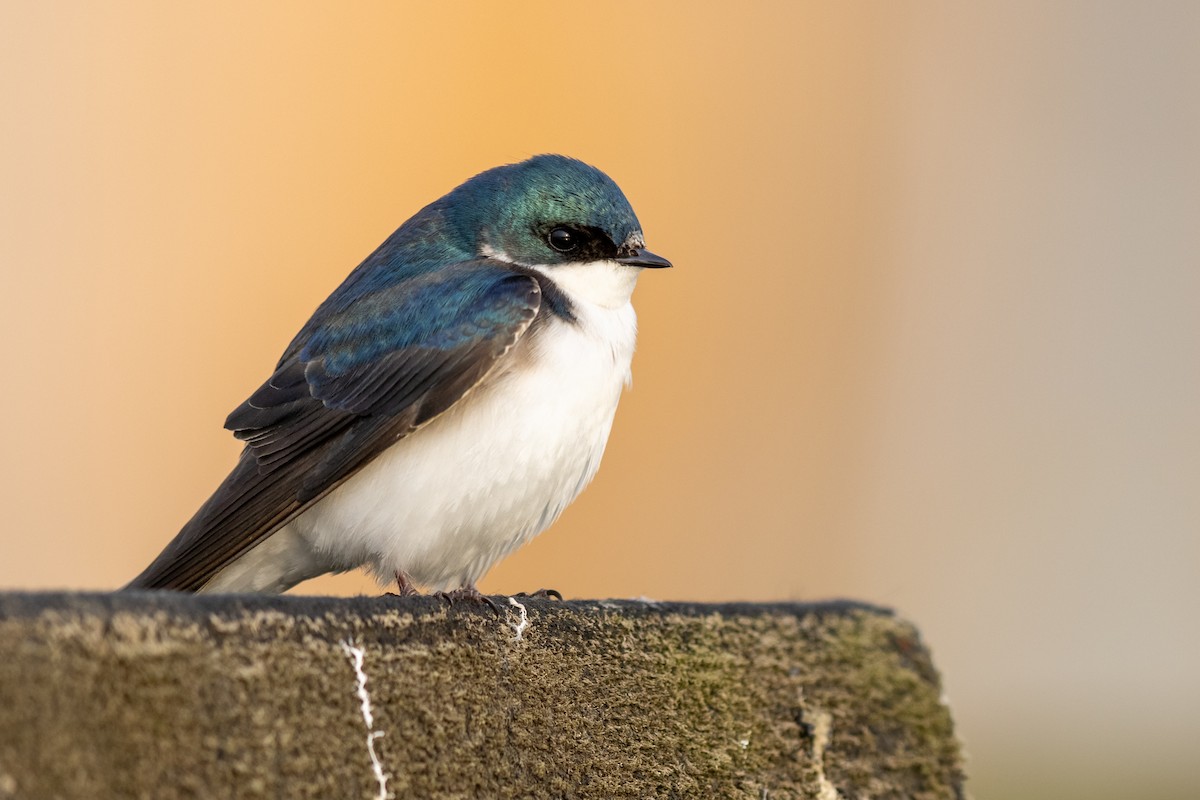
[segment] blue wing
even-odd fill
[[[467,262],[434,272],[426,272],[361,295],[352,302],[318,312],[293,343],[270,379],[227,418],[226,427],[248,444],[236,468],[156,560],[128,588],[166,588],[194,591],[397,441],[450,408],[494,368],[530,326],[541,308],[542,290],[535,277],[487,260]]]

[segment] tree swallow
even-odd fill
[[[562,155],[544,155],[479,174],[414,215],[363,261],[316,311],[288,346],[271,377],[228,417],[225,427],[247,444],[231,474],[155,560],[125,588],[210,592],[280,592],[317,575],[366,567],[382,582],[396,580],[403,595],[418,586],[477,595],[475,584],[493,564],[548,527],[593,478],[606,445],[620,394],[629,381],[637,324],[630,298],[641,270],[672,265],[645,248],[641,226],[622,190],[600,170]]]

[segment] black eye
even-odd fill
[[[583,240],[583,236],[579,232],[569,228],[563,227],[556,227],[548,235],[547,240],[550,246],[557,251],[563,253],[567,253],[576,249]]]

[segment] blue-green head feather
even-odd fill
[[[619,248],[642,247],[642,228],[628,200],[614,181],[598,169],[573,158],[557,155],[540,155],[522,162],[491,169],[467,181],[440,201],[444,203],[457,238],[480,255],[495,255],[517,263],[546,265],[616,256]],[[557,227],[571,232],[577,239],[569,243],[563,234],[551,241],[551,234]]]

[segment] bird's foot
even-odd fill
[[[389,592],[385,593],[385,596],[398,597],[406,597],[421,596],[415,587],[407,574],[401,571],[397,571],[395,575],[397,586],[397,593]]]
[[[559,601],[563,601],[563,597],[561,593],[554,589],[549,589],[543,588],[531,593],[521,592],[514,596],[518,597],[522,597],[538,599],[554,599]]]
[[[460,601],[478,605],[488,605],[497,616],[501,616],[501,610],[494,600],[483,594],[472,584],[447,592],[443,591],[435,592],[434,596],[443,599],[450,605]]]

